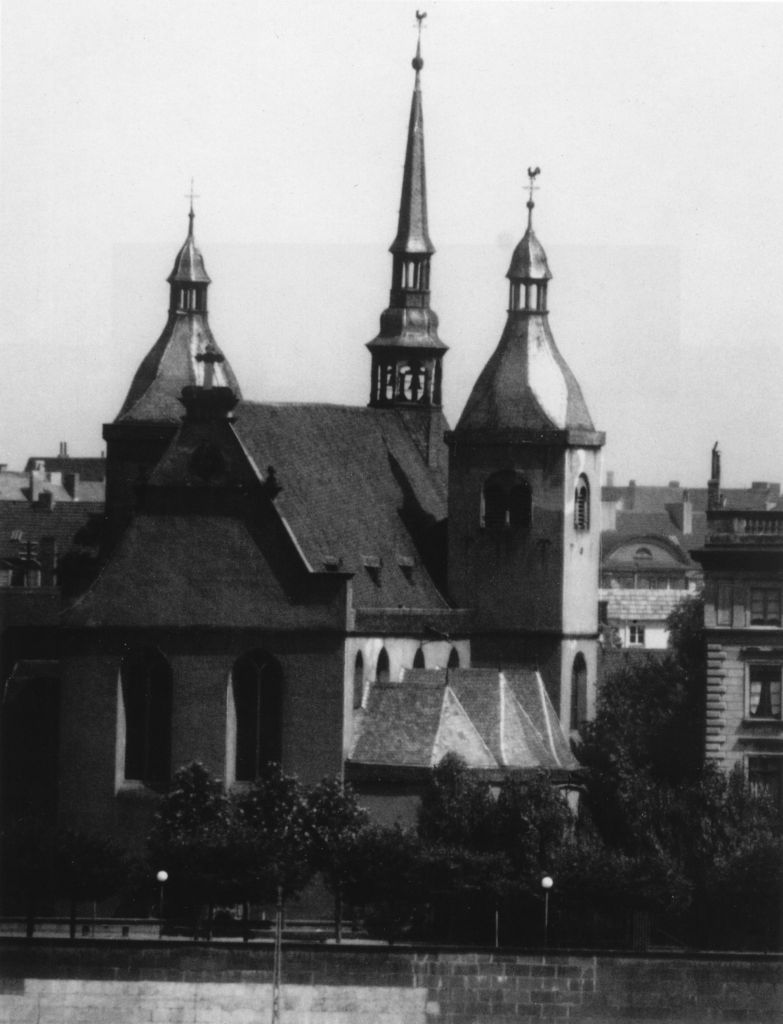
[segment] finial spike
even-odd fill
[[[195,217],[193,202],[195,198],[199,198],[200,196],[194,192],[194,180],[191,176],[190,191],[185,196],[189,199],[189,212],[190,230],[192,234],[194,215]]]
[[[419,73],[424,63],[421,55],[421,35],[423,26],[423,22],[428,13],[417,10],[416,14],[418,34],[416,54],[411,64],[416,72],[416,80],[418,83]]]

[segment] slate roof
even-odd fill
[[[607,601],[607,613],[610,620],[620,619],[633,621],[656,620],[665,620],[670,613],[690,592],[684,589],[640,589],[618,588],[600,588],[599,599]]]
[[[361,712],[350,761],[352,765],[422,768],[435,767],[448,752],[460,755],[472,769],[545,769],[574,771],[578,767],[539,673],[528,670],[498,672],[492,669],[408,670],[400,683],[373,684],[365,710]]]
[[[291,602],[244,523],[233,517],[212,515],[140,515],[135,516],[110,560],[89,590],[64,612],[64,623],[73,626],[111,626],[144,627],[167,626],[200,627],[284,627],[291,622]]]
[[[261,474],[271,465],[282,489],[275,502],[311,569],[321,572],[330,564],[353,575],[354,605],[369,608],[447,608],[447,603],[424,565],[414,537],[418,536],[423,547],[428,529],[446,517],[447,485],[445,473],[427,464],[402,419],[394,410],[332,405],[263,404],[244,402],[237,408],[235,430]]]
[[[116,421],[160,421],[178,424],[185,412],[180,397],[184,387],[203,383],[204,363],[197,360],[196,356],[211,347],[222,356],[204,314],[173,314],[169,319],[160,337],[141,362]],[[239,385],[228,361],[214,363],[214,386],[229,386],[240,396]]]
[[[578,382],[557,348],[546,317],[542,315],[516,315],[511,313],[497,347],[485,366],[474,386],[455,430],[455,435],[464,432],[489,433],[508,430],[533,431],[551,431],[574,430],[595,433],[592,421]],[[595,435],[594,443],[602,444],[603,436]]]
[[[622,502],[622,509],[628,512],[647,513],[661,513],[667,505],[681,502],[686,490],[694,513],[706,512],[708,501],[708,488],[696,488],[677,486],[633,485],[635,486],[604,486],[601,491],[603,501],[614,502]],[[765,486],[759,486],[747,488],[722,488],[721,492],[727,508],[738,509],[764,510],[771,504],[775,504],[780,498],[780,484],[770,483]]]
[[[20,545],[12,539],[12,534],[20,532],[25,542],[29,540],[39,543],[43,537],[53,537],[57,544],[58,554],[62,554],[70,548],[78,531],[86,524],[91,516],[103,514],[103,504],[99,502],[72,502],[56,503],[51,510],[26,502],[0,501],[0,559],[14,559],[20,556]]]
[[[28,458],[25,468],[26,474],[35,469],[36,463],[43,462],[47,473],[58,472],[63,474],[72,473],[78,474],[81,482],[92,482],[105,481],[106,475],[106,460],[102,457],[39,456]]]

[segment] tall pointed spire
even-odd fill
[[[422,254],[432,255],[435,251],[428,232],[426,182],[424,151],[423,116],[420,80],[420,73],[424,64],[421,54],[421,37],[422,23],[426,15],[417,11],[418,35],[416,54],[411,63],[415,71],[415,82],[411,105],[397,235],[390,248],[391,253]]]
[[[367,345],[372,354],[371,406],[441,406],[441,359],[447,348],[437,335],[438,319],[429,304],[429,283],[430,259],[435,250],[428,232],[422,101],[420,75],[424,63],[421,54],[421,31],[424,14],[417,11],[418,35],[416,54],[412,62],[415,78],[409,121],[397,234],[390,248],[393,260],[389,307],[381,314],[379,335]]]

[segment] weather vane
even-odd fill
[[[420,37],[423,25],[422,24],[424,20],[427,16],[427,12],[422,12],[417,10],[415,15],[418,23],[418,27],[419,37]]]

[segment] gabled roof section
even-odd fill
[[[135,516],[106,566],[90,589],[63,613],[63,621],[66,626],[147,628],[152,627],[250,628],[285,629],[304,623],[311,627],[336,625],[337,611],[314,605],[305,609],[295,605],[243,521],[229,516],[207,515],[140,515]]]
[[[571,771],[579,769],[539,674],[526,670],[502,672],[490,669],[408,670],[400,683],[374,684],[358,727],[358,734],[349,760],[355,765],[420,768],[435,767],[447,753],[459,754],[472,769],[530,770],[541,769]]]
[[[264,473],[271,466],[280,489],[274,503],[307,561],[316,572],[330,567],[353,573],[354,606],[369,608],[447,608],[447,603],[427,570],[423,557],[431,529],[446,516],[446,477],[438,467],[429,465],[396,410],[326,405],[264,404],[244,402],[237,408],[235,430],[253,463]]]

